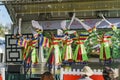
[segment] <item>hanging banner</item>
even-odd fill
[[[61,27],[60,23],[62,22],[60,20],[58,21],[43,21],[39,22],[43,27],[44,30],[55,29],[61,29],[60,25]],[[95,23],[101,20],[102,19],[84,19],[83,21],[85,24],[91,26],[89,27],[94,27]],[[83,27],[79,22],[74,20],[72,24],[71,25],[70,29],[83,29]],[[106,19],[110,22],[113,23],[118,27],[120,27],[120,18],[112,18],[110,19]],[[103,20],[102,25],[101,23],[98,27],[97,25],[97,28],[110,28],[110,25],[108,24],[104,21]],[[67,22],[66,25],[67,28],[69,26],[69,22]]]

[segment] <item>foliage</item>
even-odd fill
[[[1,23],[0,25],[0,36],[4,36],[5,31],[4,33],[4,27]]]
[[[118,30],[111,32],[113,33],[112,36],[112,57],[115,58],[120,58],[120,52],[119,54],[120,50],[120,29],[116,29]]]

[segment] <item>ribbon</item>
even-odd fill
[[[103,42],[102,44],[101,42],[100,53],[100,59],[104,60],[105,59],[110,59],[111,57],[110,52],[109,43],[107,42]],[[105,58],[104,56],[105,54]]]
[[[43,43],[44,39],[43,35],[41,33],[39,36],[40,40],[39,45],[41,47]]]
[[[49,47],[49,39],[45,37],[44,37],[42,46],[45,47]]]
[[[34,48],[31,54],[32,54],[32,63],[35,64],[39,62],[38,60],[38,56],[36,52],[36,48]]]
[[[77,18],[75,18],[75,20],[82,24],[83,27],[88,31],[90,31],[92,28],[87,25],[86,24],[82,22],[83,21]]]
[[[19,18],[19,33],[21,36],[21,26],[22,18]]]
[[[74,13],[70,22],[70,24],[69,24],[67,29],[70,29],[70,27],[75,18],[75,13]]]
[[[39,38],[41,38],[39,44],[39,46],[44,47],[49,47],[49,39],[45,37],[43,37],[42,33],[41,35],[40,33]]]
[[[106,19],[105,18],[102,14],[102,18],[111,26],[114,31],[118,30],[117,29],[117,27],[113,24],[111,23]]]

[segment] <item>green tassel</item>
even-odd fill
[[[36,52],[36,48],[34,48],[32,52],[32,63],[38,63],[38,56]]]

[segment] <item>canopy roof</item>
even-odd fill
[[[112,17],[120,17],[120,0],[2,0],[3,4],[5,4],[6,7],[14,23],[17,23],[19,18],[23,18],[21,19],[26,22],[26,21],[30,21],[34,19],[35,20],[41,21],[48,20],[55,20],[66,19],[70,19],[72,15],[75,11],[76,14],[76,17],[81,18],[100,18],[99,15],[101,13],[108,18]]]

